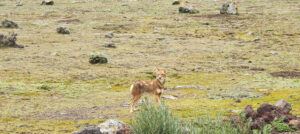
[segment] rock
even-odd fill
[[[238,13],[238,8],[236,2],[230,2],[223,4],[220,10],[221,15],[222,14],[226,14],[237,15]]]
[[[287,114],[286,117],[287,118],[290,120],[297,119],[297,117],[293,115],[289,114]]]
[[[72,4],[79,3],[87,3],[89,1],[87,0],[72,0],[71,2]]]
[[[54,56],[58,56],[58,53],[57,52],[53,52],[49,55]]]
[[[56,29],[57,33],[64,34],[70,34],[70,32],[68,28],[64,27],[59,27]]]
[[[298,126],[296,127],[300,128],[300,121],[298,120],[290,120],[289,123],[290,126]]]
[[[173,1],[172,5],[177,5],[182,4],[183,5],[189,3],[188,0],[177,0]]]
[[[265,127],[266,123],[263,118],[258,118],[252,122],[250,127],[252,130],[255,129],[259,129],[259,130],[263,128],[264,125]]]
[[[113,32],[112,32],[105,34],[105,38],[113,38],[114,36]]]
[[[21,124],[23,125],[19,125],[19,127],[27,127],[29,125],[25,124]]]
[[[42,5],[54,5],[54,1],[52,0],[43,0],[41,4]]]
[[[255,32],[250,31],[246,34],[249,35],[253,35],[254,33]]]
[[[116,47],[115,43],[106,43],[102,45],[105,47],[112,48],[116,48]]]
[[[16,2],[16,6],[23,6],[23,3],[21,1],[17,1],[19,2]]]
[[[276,51],[270,51],[270,54],[277,55],[279,53]]]
[[[282,120],[283,118],[283,124],[285,125],[289,124],[290,125],[299,125],[299,118],[289,113],[290,109],[291,111],[290,105],[289,103],[283,100],[279,100],[275,105],[273,105],[266,103],[262,104],[257,110],[257,113],[253,110],[251,106],[248,105],[243,113],[246,115],[246,118],[252,117],[251,129],[261,129],[267,124],[277,120],[281,118]]]
[[[2,27],[7,28],[18,28],[18,26],[15,22],[5,19],[6,20],[2,21]]]
[[[173,5],[179,5],[180,3],[180,1],[179,0],[175,0],[172,4]]]
[[[183,5],[179,7],[179,13],[188,13],[193,14],[198,13],[200,12],[191,6]]]
[[[199,85],[179,85],[181,86],[177,86],[173,87],[176,89],[185,88],[199,88],[203,89],[203,87]]]
[[[170,95],[165,95],[161,97],[163,98],[175,100],[177,99],[177,97]]]
[[[276,108],[274,106],[268,103],[265,103],[261,105],[257,110],[258,115],[263,116],[261,115],[265,115],[263,114],[267,112],[271,112]]]
[[[100,128],[94,125],[90,126],[88,126],[83,128],[82,130],[71,133],[73,134],[103,134],[100,132]]]
[[[268,89],[258,89],[258,91],[263,92],[270,90]]]
[[[228,80],[232,81],[236,79],[235,78],[231,78]]]
[[[266,123],[269,123],[274,120],[275,117],[274,114],[273,114],[270,112],[267,112],[263,113],[262,117]]]
[[[238,99],[234,102],[239,103],[242,101],[239,99]]]
[[[243,114],[245,114],[246,118],[249,118],[250,117],[254,120],[256,118],[257,114],[253,109],[251,105],[247,105],[244,111],[243,110]]]
[[[71,133],[73,134],[130,134],[132,133],[129,128],[129,127],[125,126],[127,125],[121,121],[114,119],[110,119],[106,121],[97,126],[93,125],[85,127],[82,130]]]
[[[192,71],[197,72],[204,70],[200,67],[194,67],[196,68],[192,69]]]
[[[153,33],[159,33],[159,30],[154,30]]]
[[[275,103],[275,107],[276,106],[280,108],[282,108],[284,114],[288,114],[292,109],[290,103],[286,102],[287,101],[280,99],[282,100],[280,100]]]
[[[11,47],[20,48],[24,48],[24,46],[22,45],[18,45],[16,42],[17,38],[17,34],[13,33],[9,33],[9,35],[5,36],[7,35],[4,35],[0,34],[0,47]]]
[[[91,54],[89,59],[89,63],[94,64],[99,64],[97,63],[101,64],[104,64],[108,62],[107,58],[103,55],[99,53],[94,53],[92,54]]]
[[[97,126],[100,128],[100,132],[103,133],[114,134],[127,128],[126,125],[126,124],[119,120],[113,119],[108,119],[110,120],[106,120],[103,124],[102,122],[100,125]]]
[[[252,41],[256,42],[260,40],[260,37],[258,36],[256,37],[252,40]]]
[[[161,41],[166,39],[164,37],[160,37],[156,39],[159,40]]]

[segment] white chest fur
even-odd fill
[[[156,89],[157,93],[163,93],[163,89],[157,89],[157,91]]]

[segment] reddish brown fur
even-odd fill
[[[164,89],[165,80],[166,76],[166,70],[164,69],[157,69],[156,72],[156,79],[154,80],[150,80],[138,81],[136,82],[132,85],[130,90],[133,97],[130,104],[130,112],[133,112],[134,105],[139,98],[144,94],[142,93],[150,93],[155,95],[156,102],[159,104],[160,104],[160,97]]]

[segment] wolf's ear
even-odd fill
[[[161,70],[156,67],[155,68],[155,72],[159,72],[157,71]]]
[[[168,69],[164,69],[165,74],[167,74],[168,71],[166,70]]]

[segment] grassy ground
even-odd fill
[[[70,133],[88,124],[97,124],[109,118],[117,118],[127,122],[134,117],[126,106],[130,99],[129,88],[131,83],[136,80],[153,78],[151,73],[155,67],[167,68],[169,72],[166,87],[170,88],[165,94],[178,96],[178,100],[165,100],[167,104],[174,113],[185,118],[193,118],[207,114],[215,115],[220,113],[224,115],[237,114],[250,104],[255,108],[265,102],[274,103],[280,99],[284,99],[290,102],[293,108],[292,113],[300,116],[300,78],[290,78],[272,77],[270,73],[280,71],[300,71],[300,17],[299,12],[300,4],[299,0],[242,0],[238,1],[240,14],[236,16],[219,15],[219,9],[224,2],[207,0],[201,1],[191,0],[190,3],[198,9],[201,13],[191,15],[178,13],[178,7],[171,5],[172,1],[156,0],[124,1],[108,0],[90,0],[86,2],[82,0],[64,0],[56,1],[54,6],[41,6],[39,1],[33,0],[23,0],[24,5],[20,7],[15,7],[15,1],[9,0],[0,0],[0,20],[9,19],[18,22],[20,29],[0,29],[2,35],[13,31],[18,33],[18,44],[26,45],[24,49],[8,48],[0,48],[0,133],[19,133],[23,132],[50,133]],[[92,65],[88,63],[89,54],[93,52],[99,52],[107,55],[109,62],[103,65]],[[202,85],[204,89],[170,89],[178,85]],[[66,26],[70,28],[71,34],[67,35],[56,34],[57,26]],[[117,48],[106,48],[101,45],[106,42],[116,42]],[[112,39],[104,38],[105,34],[112,31],[116,34]],[[252,41],[257,35],[262,39],[256,42]],[[235,103],[236,99],[241,99],[241,103]],[[279,54],[271,54],[274,50]]]

